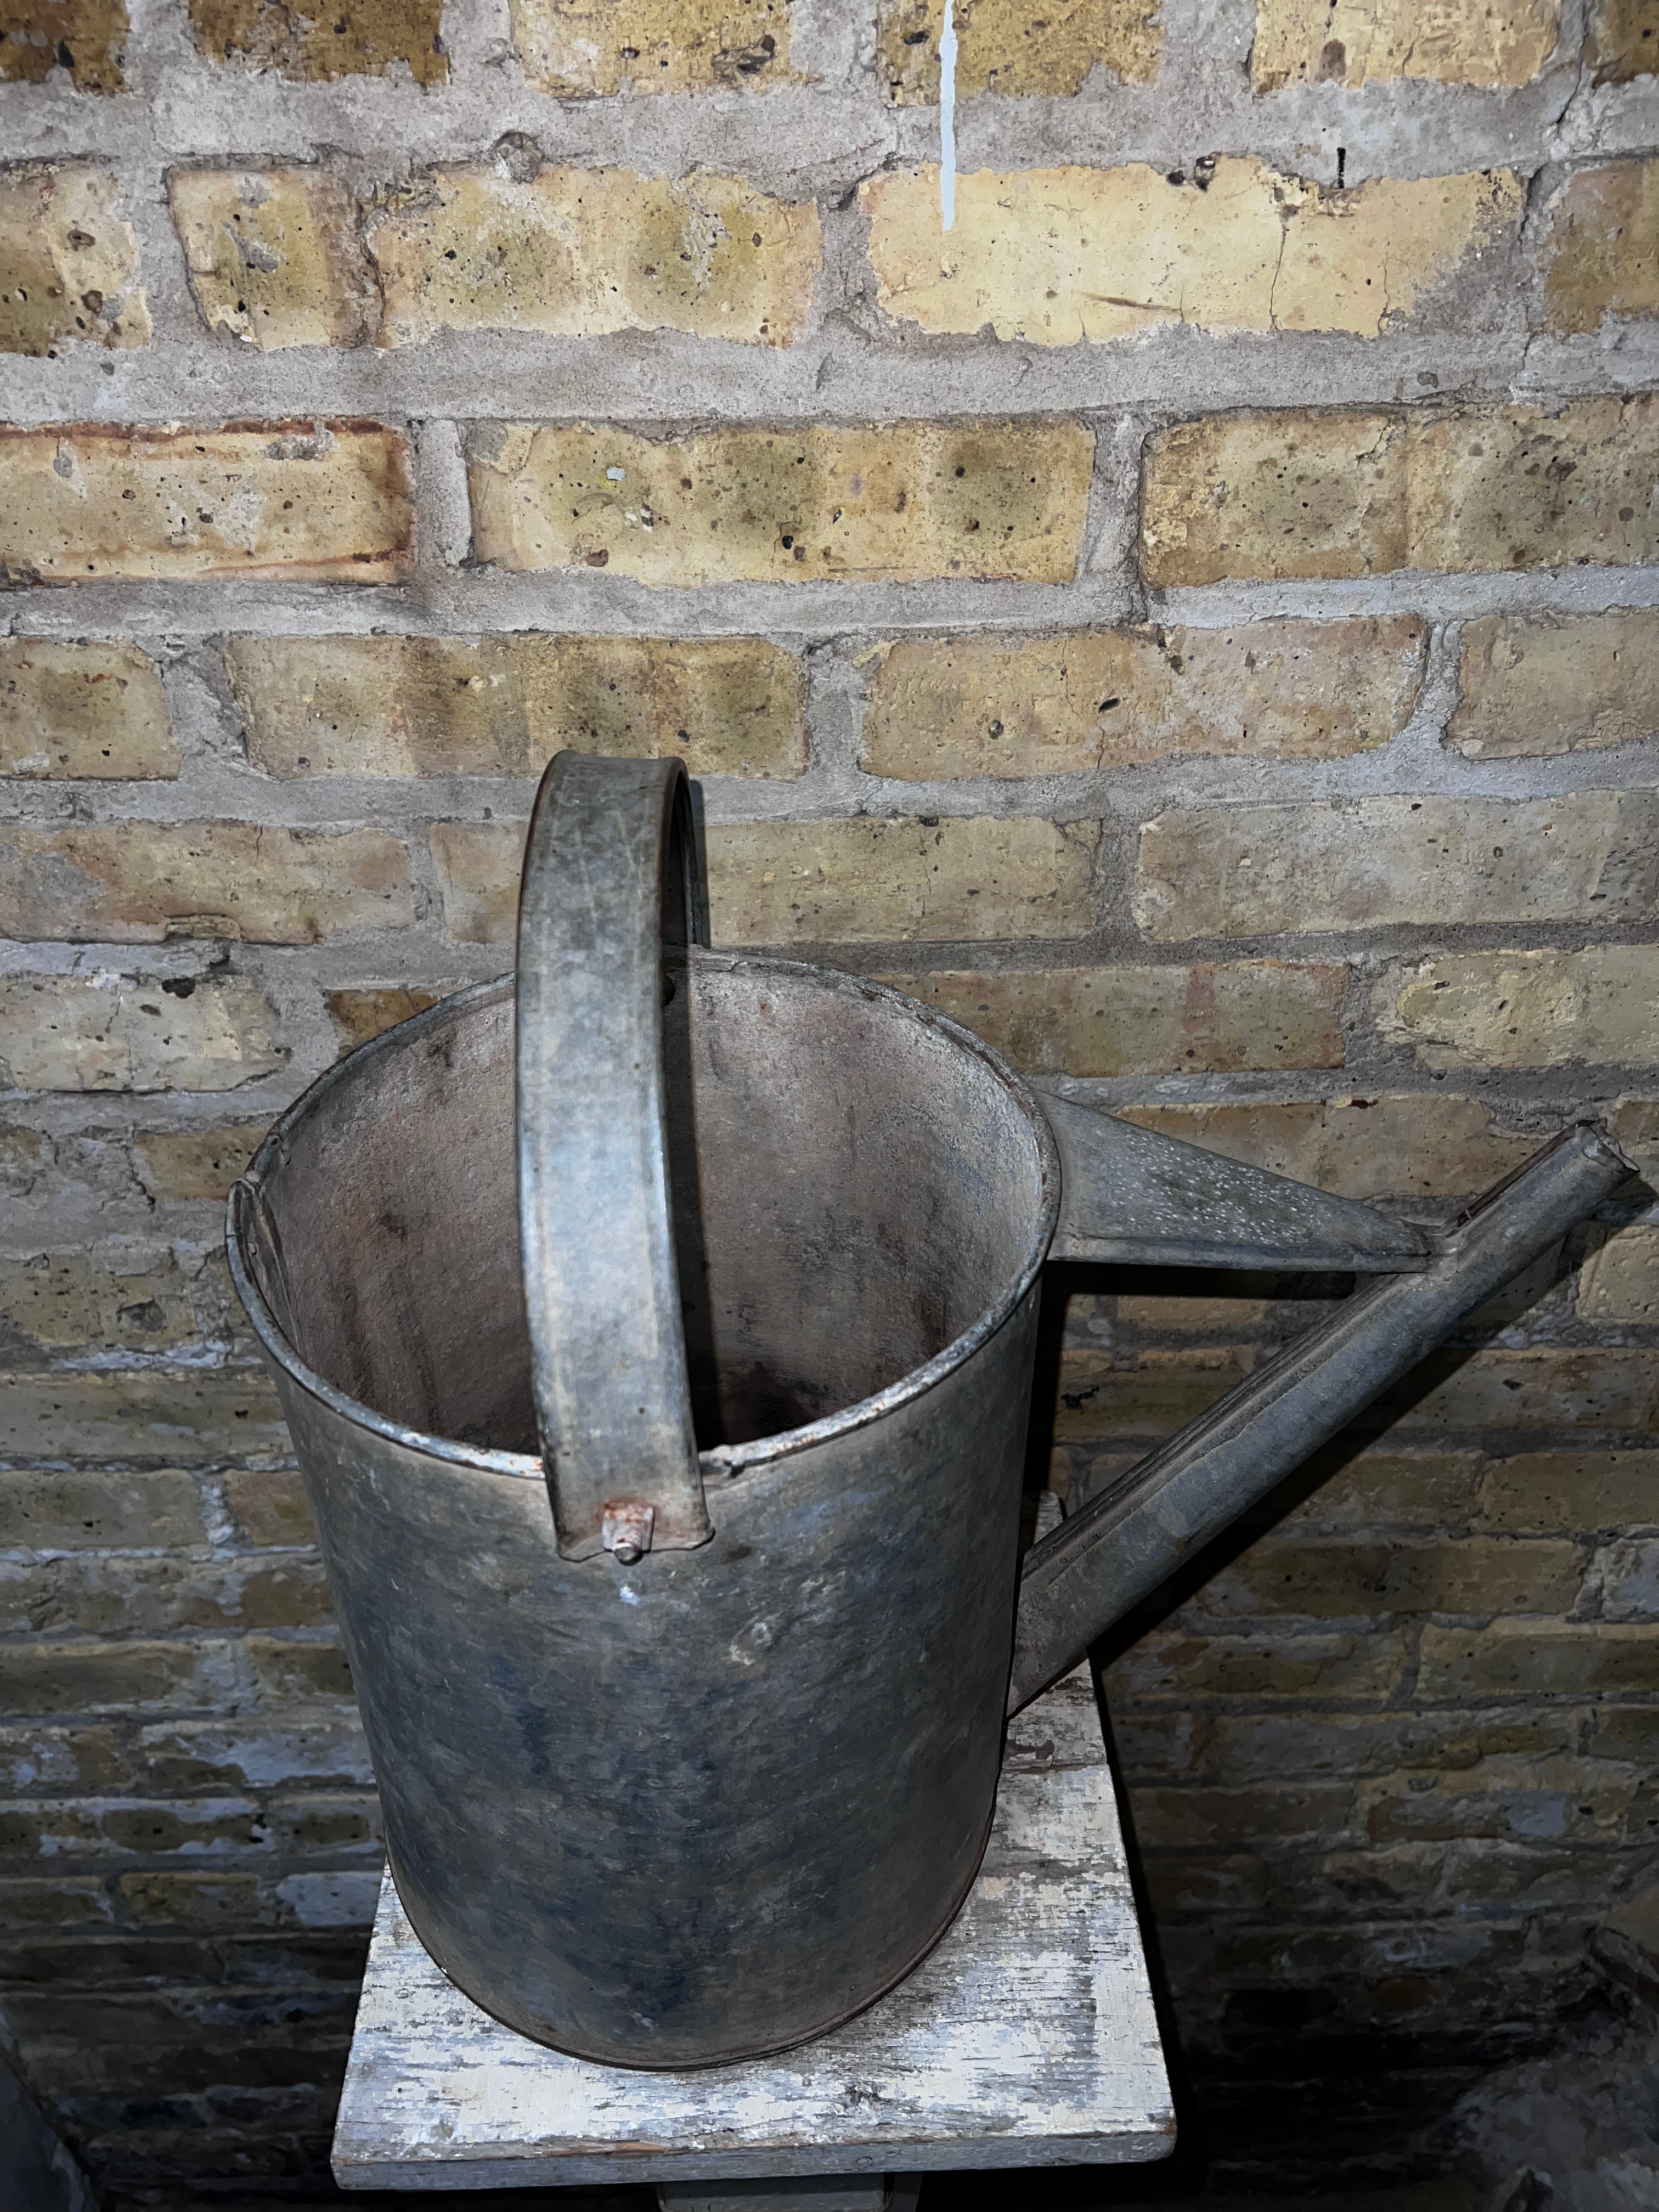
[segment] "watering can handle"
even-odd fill
[[[603,759],[566,751],[554,757],[537,794],[522,876],[517,931],[517,1111],[520,1239],[536,1409],[560,1554],[579,1559],[610,1549],[625,1564],[651,1547],[694,1547],[711,1536],[694,1427],[674,1238],[665,1082],[664,1006],[690,985],[672,955],[707,939],[689,781],[681,762]]]

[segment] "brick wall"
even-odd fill
[[[117,2206],[318,2191],[377,1864],[372,1784],[287,1442],[218,1256],[222,1195],[269,1117],[345,1047],[503,962],[532,780],[556,746],[680,752],[706,787],[716,935],[902,978],[1011,1054],[1155,1125],[1349,1194],[1436,1212],[1501,1174],[1565,1114],[1596,1103],[1638,1156],[1658,1162],[1659,14],[1644,0],[960,0],[956,228],[939,220],[939,0],[358,0],[313,16],[270,0],[0,1],[0,771],[9,781],[0,883],[0,1248],[2,2005],[39,2089]],[[1659,1229],[1636,1200],[1595,1224],[1121,1644],[1108,1687],[1205,2155],[1217,2185],[1329,2187],[1436,2171],[1439,2115],[1482,2069],[1544,2042],[1586,1990],[1583,1929],[1659,1861]],[[1205,1404],[1320,1310],[1328,1283],[1080,1277],[1060,1317],[1054,1481],[1074,1498]]]

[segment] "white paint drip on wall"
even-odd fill
[[[955,214],[956,167],[955,106],[957,40],[954,27],[952,0],[945,0],[939,50],[941,79],[940,97],[940,187],[942,228],[948,232],[953,228]]]

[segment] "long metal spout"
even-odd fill
[[[1382,1279],[1353,1294],[1328,1321],[1311,1329],[1031,1549],[1025,1560],[1008,1711],[1015,1713],[1076,1663],[1101,1634],[1443,1340],[1460,1322],[1597,1206],[1634,1171],[1619,1149],[1595,1124],[1583,1123],[1547,1147],[1477,1202],[1425,1270]]]

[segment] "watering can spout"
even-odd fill
[[[1024,1562],[1008,1711],[1016,1713],[1076,1663],[1096,1639],[1418,1362],[1485,1300],[1521,1273],[1635,1172],[1631,1163],[1597,1123],[1584,1121],[1564,1133],[1478,1200],[1436,1251],[1361,1291],[1030,1549]]]

